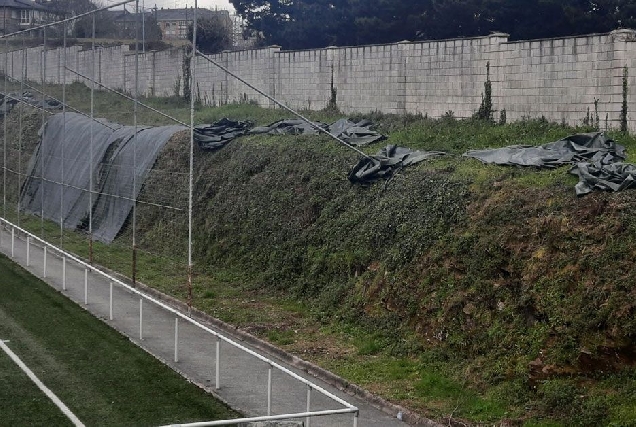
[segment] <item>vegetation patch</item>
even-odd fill
[[[350,185],[346,174],[359,157],[324,136],[245,136],[214,152],[195,151],[195,259],[194,306],[324,367],[396,403],[445,422],[527,425],[630,425],[636,422],[634,379],[635,346],[634,296],[635,193],[595,193],[577,200],[573,188],[576,181],[564,168],[552,170],[492,166],[459,156],[467,150],[521,144],[540,145],[592,127],[571,128],[537,119],[501,125],[481,120],[431,119],[416,115],[398,116],[370,114],[370,118],[392,143],[415,149],[442,150],[454,155],[404,169],[388,183],[364,187]],[[139,279],[177,297],[185,299],[184,217],[139,205]],[[252,105],[230,105],[215,109],[197,108],[197,122],[211,122],[224,116],[266,125],[287,115],[279,110],[264,110]],[[130,224],[112,246],[95,245],[95,261],[130,274]],[[183,151],[189,142],[186,134],[174,138],[158,161],[161,171],[185,171],[188,163]],[[184,183],[152,174],[140,197],[169,193]],[[151,103],[186,121],[190,110],[180,99],[147,99]],[[126,105],[106,111],[109,94],[98,95],[98,112],[125,123],[131,113]],[[65,232],[64,244],[81,254],[87,253],[86,236]],[[636,141],[630,134],[612,133],[634,161]],[[26,225],[54,237],[57,227],[33,219],[23,220]],[[331,121],[335,112],[308,113],[313,120]],[[157,124],[165,120],[143,112],[140,123]],[[74,86],[73,102],[81,103],[81,87]],[[377,144],[364,149],[370,154],[379,150]]]

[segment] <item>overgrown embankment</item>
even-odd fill
[[[350,185],[345,176],[357,157],[319,137],[244,137],[216,153],[200,153],[196,208],[198,265],[245,273],[254,288],[277,291],[304,302],[314,316],[325,324],[355,324],[366,342],[357,344],[359,354],[449,362],[464,373],[446,375],[476,393],[498,392],[488,401],[492,408],[460,408],[456,415],[474,420],[545,418],[576,424],[599,425],[615,419],[636,422],[635,413],[618,408],[636,403],[620,393],[609,378],[617,372],[630,377],[636,354],[633,339],[636,333],[635,308],[634,242],[636,195],[630,191],[619,194],[594,194],[577,200],[567,169],[552,171],[484,166],[473,160],[453,157],[406,169],[388,183],[363,187]],[[474,123],[454,124],[420,120],[399,124],[382,118],[396,140],[411,140],[409,147],[444,150],[457,154],[468,148],[526,142],[548,142],[574,131],[538,122],[499,127]],[[436,402],[422,403],[430,385],[422,384],[423,375],[414,375],[414,395],[404,399],[418,409],[446,410]],[[333,360],[325,362],[343,373],[350,369]],[[621,395],[615,402],[606,393]]]
[[[499,126],[478,121],[430,120],[418,116],[370,116],[393,143],[416,149],[441,150],[454,155],[404,169],[389,182],[364,187],[350,185],[346,175],[359,157],[323,136],[246,136],[215,152],[196,151],[194,305],[324,367],[392,401],[438,420],[493,424],[504,420],[510,425],[636,425],[634,255],[636,192],[593,194],[577,200],[573,188],[576,181],[565,168],[545,171],[484,165],[458,155],[469,149],[550,142],[580,130],[535,120]],[[138,243],[144,250],[139,259],[139,280],[184,299],[185,214],[140,203],[137,221]],[[164,149],[139,198],[177,207],[185,205],[188,137],[177,135]],[[266,124],[286,115],[279,110],[263,110],[247,104],[197,110],[197,122],[211,122],[224,116]],[[95,245],[95,261],[130,275],[130,222],[113,246]],[[39,113],[25,119],[33,129],[23,141],[23,158],[17,151],[17,117],[9,116],[9,165],[24,164],[34,145],[34,134],[40,123]],[[126,123],[130,109],[100,93],[98,107],[109,119]],[[187,121],[189,106],[176,101],[154,100],[177,117]],[[65,245],[86,257],[86,238],[69,232],[64,238]],[[613,134],[634,159],[636,144],[632,136]],[[17,195],[18,181],[10,173],[7,192],[11,201]],[[139,123],[163,124],[163,118],[146,115]],[[78,104],[85,97],[84,88],[74,88]],[[43,224],[44,231],[54,236],[58,227]],[[371,154],[380,149],[378,144],[365,149]],[[324,113],[311,118],[331,121]]]

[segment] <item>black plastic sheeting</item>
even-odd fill
[[[474,158],[488,164],[530,166],[552,168],[583,162],[597,163],[606,165],[622,161],[626,158],[624,147],[608,137],[602,132],[571,135],[558,141],[539,146],[512,146],[498,149],[480,150],[473,150],[466,152],[464,156]]]
[[[21,101],[32,106],[49,110],[58,110],[62,108],[62,104],[57,101],[52,99],[37,100],[30,92],[23,92],[22,95],[15,93],[10,93],[5,96],[5,94],[0,93],[0,116],[7,114]]]
[[[93,177],[93,198],[91,208],[93,212],[93,237],[105,243],[111,243],[121,229],[140,191],[148,173],[162,148],[176,132],[187,129],[181,126],[166,126],[153,128],[139,127],[136,139],[135,128],[108,122],[102,118],[96,121],[79,114],[68,112],[64,114],[56,114],[49,119],[41,131],[42,139],[32,157],[27,170],[27,178],[22,189],[20,205],[27,212],[37,215],[43,214],[45,218],[59,223],[62,218],[64,228],[74,229],[79,228],[89,216],[89,188],[91,173]],[[92,151],[89,146],[91,132],[93,136]]]
[[[287,119],[278,121],[267,126],[262,126],[256,127],[250,130],[249,134],[290,135],[313,135],[319,132],[316,128],[305,121],[298,119]],[[323,123],[317,122],[313,122],[315,126],[318,126],[326,130],[328,126]]]
[[[253,123],[246,121],[237,121],[226,118],[224,118],[212,124],[204,124],[195,126],[194,133],[194,139],[200,148],[206,150],[213,150],[221,148],[234,139],[247,133]]]
[[[595,190],[614,191],[620,191],[630,188],[636,188],[636,165],[623,163],[626,157],[625,147],[617,143],[602,132],[572,135],[558,141],[537,147],[529,146],[512,146],[499,149],[467,151],[464,156],[478,159],[484,163],[506,165],[530,166],[552,168],[567,165],[574,165],[569,172],[579,178],[579,182],[575,187],[576,194],[581,197]]]
[[[356,123],[348,119],[341,119],[330,125],[319,122],[313,122],[314,126],[302,120],[290,119],[286,119],[274,123],[268,126],[261,126],[250,130],[249,134],[294,135],[312,135],[320,133],[315,127],[319,127],[353,146],[364,146],[387,138],[383,135],[370,129],[372,123],[366,119]]]
[[[603,165],[587,163],[579,163],[568,171],[574,175],[578,176],[579,182],[575,187],[576,195],[581,196],[585,195],[595,190],[612,191],[616,192],[631,188],[636,188],[636,165],[625,163],[616,163],[608,165]]]
[[[348,178],[352,183],[367,184],[383,179],[387,180],[404,167],[418,163],[422,161],[440,157],[446,155],[447,153],[435,151],[414,151],[408,148],[401,147],[394,145],[388,145],[379,151],[376,155],[366,158],[362,158],[349,174]]]

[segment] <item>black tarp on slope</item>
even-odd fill
[[[364,184],[371,183],[378,180],[391,178],[396,172],[402,168],[423,161],[447,155],[443,152],[414,151],[408,148],[401,147],[394,145],[388,145],[379,151],[376,155],[361,159],[358,163],[350,172],[348,176],[350,182]]]
[[[329,125],[319,122],[313,122],[314,126],[300,119],[287,119],[273,123],[268,126],[262,126],[254,128],[248,133],[253,134],[260,134],[265,133],[273,135],[312,135],[320,133],[315,126],[325,130],[353,146],[364,146],[387,138],[383,135],[370,129],[372,123],[366,119],[356,123],[347,119],[341,119]]]
[[[625,148],[609,138],[602,132],[597,133],[577,134],[540,146],[512,146],[498,149],[474,150],[466,152],[464,156],[478,159],[484,163],[492,164],[530,166],[551,168],[584,162],[597,163],[601,165],[619,162],[625,159]]]
[[[133,139],[134,127],[109,123],[104,120],[96,122],[79,114],[66,113],[66,138],[63,138],[65,121],[63,114],[54,115],[47,121],[42,132],[42,139],[30,162],[21,197],[21,207],[26,211],[40,216],[43,197],[44,217],[59,223],[62,217],[65,228],[77,228],[88,215],[90,174],[93,174],[93,187],[96,193],[102,193],[106,195],[93,194],[93,231],[95,239],[108,243],[112,242],[132,209],[134,199],[138,196],[148,171],[154,163],[161,149],[175,133],[186,128],[179,126],[168,126],[153,128],[139,127],[137,137]],[[92,160],[90,156],[90,140],[91,128],[93,133]],[[44,157],[43,183],[39,177]],[[62,187],[57,183],[63,183],[63,209],[61,213]],[[133,190],[133,163],[135,167],[135,187]],[[62,151],[65,157],[62,163]]]
[[[579,163],[568,171],[574,175],[578,176],[579,182],[575,187],[576,194],[579,196],[585,195],[595,190],[614,191],[620,191],[630,188],[636,188],[636,165],[624,163],[616,163],[608,165],[603,165],[587,163]]]
[[[552,168],[570,164],[574,165],[569,172],[579,178],[579,182],[574,189],[579,197],[595,190],[614,191],[619,191],[630,188],[636,188],[636,165],[628,164],[622,162],[626,158],[625,147],[608,138],[603,132],[598,133],[576,134],[555,142],[536,147],[530,146],[512,146],[499,149],[469,151],[463,156],[475,158],[485,163],[504,165],[513,165],[543,167]]]
[[[194,139],[200,148],[206,150],[212,150],[221,148],[234,139],[243,135],[250,129],[253,123],[246,121],[237,121],[226,118],[224,118],[212,124],[204,124],[195,126],[194,133]]]

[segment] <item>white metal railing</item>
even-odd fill
[[[305,425],[309,427],[311,418],[347,414],[353,414],[353,426],[357,427],[359,412],[358,408],[274,361],[244,346],[160,301],[128,285],[122,281],[97,268],[26,230],[17,226],[4,218],[0,217],[0,224],[11,230],[11,257],[15,258],[15,248],[16,232],[25,236],[27,267],[31,262],[31,247],[32,241],[39,242],[43,248],[43,276],[46,277],[48,252],[57,253],[62,260],[62,289],[66,291],[67,259],[84,268],[84,304],[88,304],[88,271],[94,272],[109,281],[109,319],[113,321],[113,285],[115,284],[139,296],[139,338],[143,339],[143,304],[145,300],[175,315],[174,343],[174,361],[178,363],[179,318],[216,337],[215,372],[215,389],[220,389],[220,345],[222,341],[242,351],[267,364],[268,368],[267,401],[267,415],[254,417],[236,419],[198,422],[186,424],[172,424],[172,426],[192,427],[215,426],[229,425],[238,423],[295,419],[305,418]],[[271,415],[272,390],[272,369],[276,369],[302,383],[307,386],[307,408],[306,412]],[[344,407],[339,409],[315,411],[310,411],[312,390],[319,393]]]

